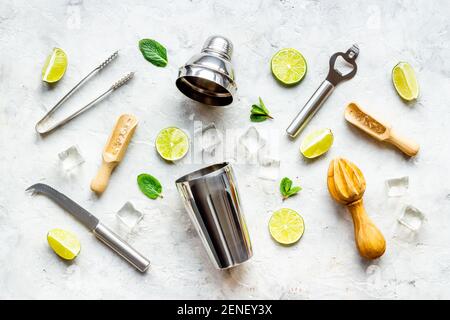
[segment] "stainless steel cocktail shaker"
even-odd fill
[[[240,202],[236,182],[231,165],[227,162],[212,165],[186,175],[176,181],[177,187],[184,201],[185,206],[211,260],[216,268],[223,269],[235,266],[248,260],[252,255],[252,246]]]
[[[192,99],[211,106],[225,106],[231,104],[237,89],[235,81],[234,71],[231,62],[231,57],[233,50],[233,46],[230,40],[224,37],[215,35],[208,38],[205,43],[200,54],[194,55],[185,65],[180,68],[176,84],[179,90],[188,97]]]

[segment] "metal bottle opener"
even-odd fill
[[[355,61],[359,53],[359,48],[355,43],[346,53],[338,52],[332,55],[329,62],[330,69],[326,79],[322,83],[314,93],[286,130],[287,134],[292,138],[295,138],[304,128],[333,91],[337,84],[345,80],[353,78],[357,71],[357,66]],[[335,69],[336,58],[340,56],[354,68],[348,74],[343,74],[338,70]]]

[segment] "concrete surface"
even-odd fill
[[[447,1],[174,1],[1,1],[0,6],[0,174],[0,298],[45,299],[145,299],[160,298],[227,299],[236,298],[289,299],[450,298],[450,146],[449,142],[450,6]],[[220,129],[239,133],[253,125],[248,118],[251,104],[257,101],[258,95],[262,97],[275,119],[254,125],[271,144],[272,156],[281,160],[279,179],[287,175],[304,188],[299,195],[282,203],[277,182],[258,179],[258,164],[246,164],[237,159],[241,153],[220,155],[205,162],[233,159],[255,254],[249,262],[229,271],[217,271],[211,266],[173,184],[176,178],[204,165],[198,159],[198,146],[191,145],[192,153],[176,164],[165,163],[154,150],[154,140],[160,128],[175,125],[193,134],[194,121],[215,122]],[[188,100],[174,86],[178,68],[201,48],[203,42],[211,33],[230,37],[235,47],[233,58],[238,84],[238,97],[230,108],[212,109]],[[367,181],[365,203],[367,211],[385,235],[388,244],[386,254],[376,261],[363,261],[354,246],[352,221],[345,209],[331,200],[326,187],[326,172],[330,159],[342,155],[360,166]],[[330,54],[348,49],[354,43],[358,43],[361,51],[357,61],[359,68],[355,78],[339,86],[306,129],[330,127],[335,135],[334,145],[326,155],[314,161],[305,161],[298,152],[303,135],[291,142],[284,132],[291,120],[327,74]],[[24,189],[35,182],[45,182],[70,196],[123,236],[152,261],[151,269],[143,276],[101,244],[79,223],[45,197],[26,194]],[[119,59],[93,79],[67,103],[60,115],[66,114],[105,89],[127,72],[136,70],[136,78],[85,114],[44,138],[35,133],[34,125],[55,102],[84,75],[116,49],[120,49]],[[141,120],[124,160],[113,174],[108,188],[100,199],[91,193],[89,185],[101,162],[101,152],[117,117],[124,112],[133,113]],[[353,100],[393,124],[398,131],[421,144],[418,157],[409,159],[393,148],[373,140],[347,124],[343,117],[344,106]],[[286,88],[278,84],[271,75],[269,62],[273,54],[283,47],[294,47],[302,52],[308,63],[308,74],[298,86]],[[289,207],[301,213],[306,222],[306,231],[300,242],[290,247],[277,246],[268,233],[267,224],[272,212],[281,207]],[[65,263],[53,253],[46,243],[46,232],[55,227],[71,230],[81,239],[82,253],[73,263]],[[391,70],[400,61],[408,61],[415,69],[421,90],[419,99],[409,105],[400,99],[392,86]],[[51,89],[40,81],[41,66],[53,47],[64,48],[70,63],[64,78]],[[426,214],[427,220],[414,238],[407,240],[401,236],[397,219],[404,203],[413,204]],[[168,48],[169,66],[158,69],[143,59],[136,45],[141,38],[154,38]],[[134,232],[128,233],[118,224],[115,214],[126,201],[131,201],[146,214]],[[147,171],[161,180],[164,190],[164,199],[148,200],[137,188],[136,175]],[[78,144],[86,162],[69,175],[62,173],[57,154],[73,144]],[[385,178],[410,176],[409,194],[401,198],[387,198]],[[227,135],[227,146],[236,142]]]

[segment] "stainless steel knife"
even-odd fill
[[[104,225],[93,215],[66,196],[46,184],[39,183],[33,185],[26,189],[27,191],[31,191],[42,194],[47,196],[67,211],[79,221],[83,223],[89,230],[93,232],[96,237],[126,260],[141,272],[145,272],[150,265],[150,261],[129,245],[116,234]]]

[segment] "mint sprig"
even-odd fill
[[[280,185],[280,191],[283,197],[283,201],[284,200],[296,194],[303,189],[299,186],[296,186],[292,187],[292,180],[287,177],[285,177],[281,180]]]
[[[268,118],[273,119],[273,117],[269,114],[269,110],[268,110],[260,97],[259,98],[259,105],[257,104],[253,104],[252,107],[251,111],[250,120],[253,122],[261,122],[267,120]]]
[[[160,182],[154,177],[149,174],[143,173],[137,176],[137,182],[140,189],[145,195],[151,199],[155,199],[159,197],[163,197],[161,193],[162,191],[162,186]]]
[[[139,41],[139,48],[141,52],[145,59],[154,65],[160,67],[164,67],[168,64],[167,52],[165,47],[155,40],[151,39],[143,39]]]

